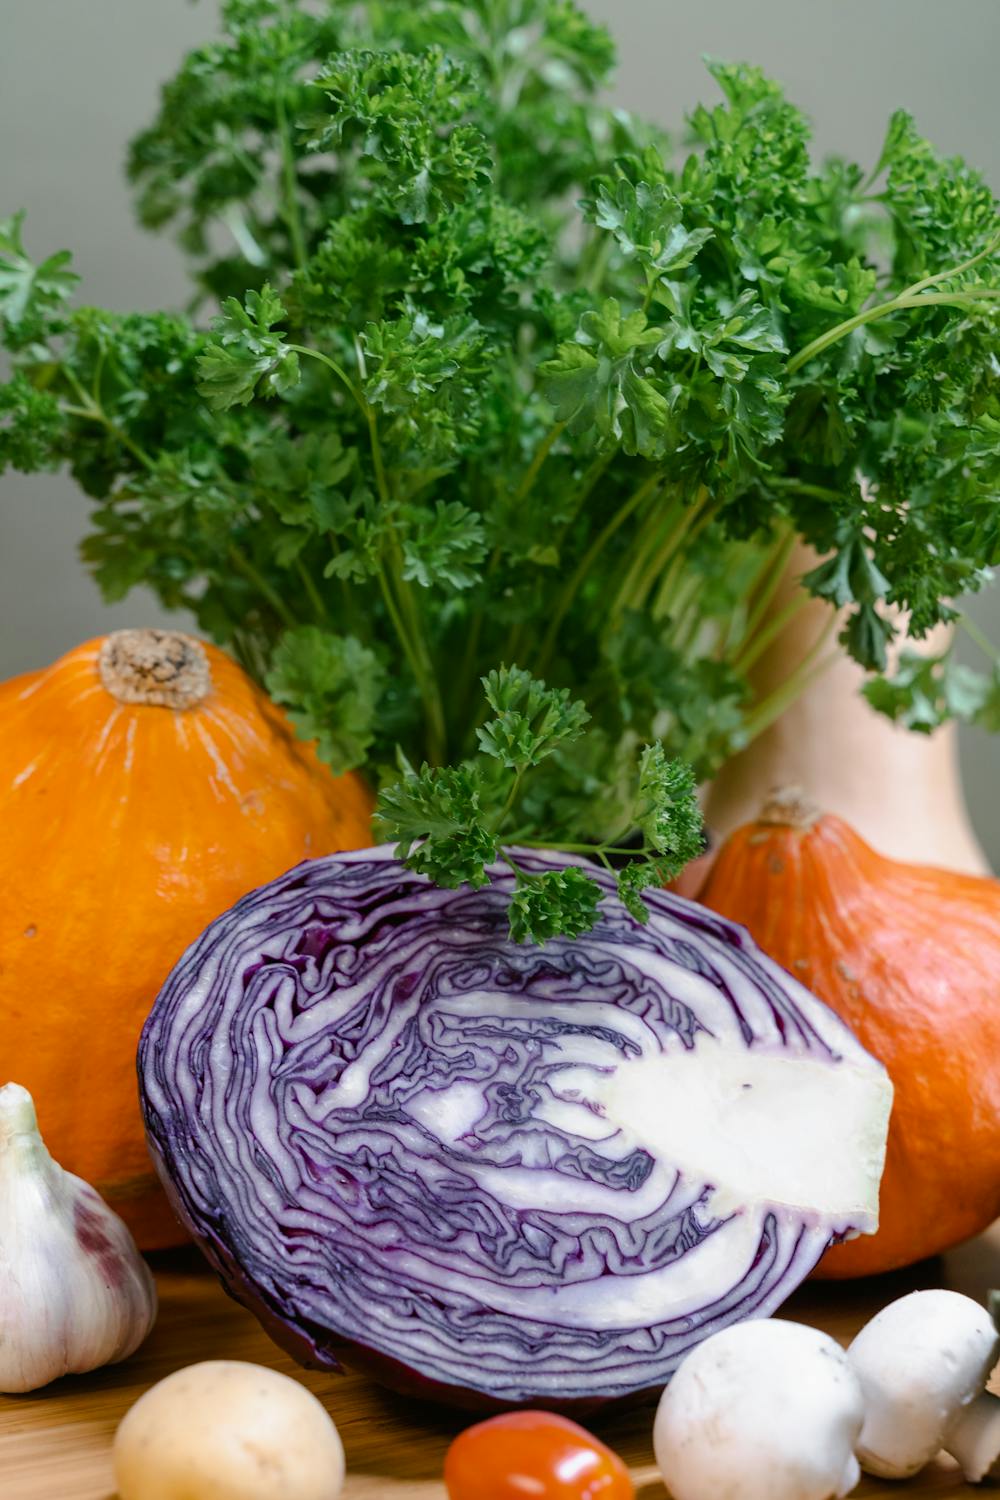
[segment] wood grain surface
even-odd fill
[[[344,1441],[349,1466],[344,1500],[442,1500],[441,1468],[446,1445],[470,1418],[395,1397],[356,1375],[339,1376],[302,1371],[270,1342],[249,1314],[228,1299],[192,1251],[153,1258],[162,1302],[157,1326],[140,1352],[124,1364],[84,1377],[68,1378],[32,1396],[0,1397],[0,1500],[114,1500],[110,1447],[115,1428],[126,1410],[148,1386],[174,1370],[200,1359],[225,1358],[260,1362],[296,1376],[318,1396],[336,1420]],[[786,1306],[783,1314],[825,1329],[844,1343],[882,1304],[916,1287],[945,1285],[981,1298],[991,1286],[1000,1286],[1000,1223],[986,1235],[955,1252],[902,1274],[858,1283],[809,1283]],[[667,1500],[652,1458],[650,1408],[591,1425],[628,1461],[636,1480],[637,1500]],[[855,1493],[858,1497],[895,1494],[898,1500],[972,1493],[949,1460],[941,1460],[904,1487],[865,1479]]]

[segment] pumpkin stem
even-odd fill
[[[109,634],[102,643],[98,658],[99,675],[106,690],[121,703],[161,706],[179,710],[195,707],[206,697],[211,687],[209,661],[203,646],[198,640],[181,632],[147,628],[118,630]]]
[[[808,797],[801,787],[793,785],[773,789],[769,794],[757,818],[758,823],[771,826],[793,827],[804,831],[813,826],[823,814],[821,808]]]

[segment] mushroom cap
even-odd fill
[[[655,1455],[672,1500],[824,1500],[849,1493],[860,1477],[853,1449],[863,1421],[861,1387],[840,1346],[829,1336],[804,1325],[780,1320],[755,1320],[731,1326],[701,1342],[683,1361],[662,1396],[654,1424]]]
[[[888,1305],[863,1327],[848,1348],[848,1357],[861,1382],[865,1403],[865,1418],[857,1452],[863,1470],[878,1477],[901,1478],[915,1474],[945,1446],[948,1431],[963,1409],[982,1391],[1000,1352],[1000,1337],[987,1310],[969,1297],[947,1290],[915,1291]]]

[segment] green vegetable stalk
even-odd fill
[[[722,102],[694,111],[681,143],[596,101],[614,59],[610,39],[567,0],[367,1],[227,0],[219,41],[190,54],[128,158],[143,223],[177,233],[190,259],[194,291],[189,314],[117,314],[77,305],[66,252],[33,262],[17,216],[0,226],[0,315],[14,376],[0,391],[0,467],[69,468],[95,505],[83,555],[110,600],[142,582],[238,654],[337,771],[365,763],[382,784],[381,823],[410,864],[444,883],[479,882],[495,857],[517,866],[516,844],[585,850],[619,869],[622,894],[640,917],[642,886],[671,875],[699,846],[692,787],[770,723],[824,660],[808,661],[769,698],[754,699],[747,675],[777,628],[768,609],[797,536],[825,558],[803,581],[808,592],[847,610],[841,645],[873,674],[867,692],[875,706],[920,730],[955,714],[1000,727],[1000,666],[987,640],[984,672],[908,656],[886,677],[891,604],[907,612],[912,636],[959,615],[954,600],[982,586],[1000,555],[1000,221],[991,191],[961,160],[942,158],[898,112],[871,172],[841,160],[811,162],[806,118],[755,67],[710,65]],[[586,930],[598,892],[583,873],[523,877],[510,916],[518,937]]]

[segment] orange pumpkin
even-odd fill
[[[0,1082],[12,1078],[31,1090],[50,1150],[63,1166],[94,1184],[147,1249],[186,1239],[166,1204],[146,1151],[135,1080],[135,1047],[146,1013],[172,965],[208,922],[248,891],[307,857],[369,844],[371,798],[358,776],[334,777],[278,710],[225,653],[176,632],[130,629],[78,646],[50,667],[0,684]]]
[[[819,1275],[847,1278],[901,1267],[960,1243],[986,1227],[1000,1212],[1000,881],[891,860],[876,853],[838,817],[820,814],[797,796],[786,794],[773,798],[756,821],[736,831],[723,846],[699,900],[747,927],[759,945],[840,1015],[867,1048],[887,1066],[895,1088],[877,1234],[834,1246],[822,1260]]]

